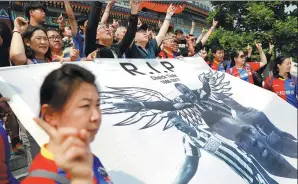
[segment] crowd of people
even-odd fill
[[[252,58],[252,48],[249,44],[245,49],[233,51],[228,54],[220,44],[206,46],[208,39],[217,26],[217,21],[213,20],[212,26],[207,30],[203,29],[198,37],[194,36],[195,22],[192,23],[191,31],[187,34],[182,31],[170,28],[171,19],[176,10],[175,6],[170,5],[163,21],[158,26],[160,30],[155,30],[142,23],[138,16],[138,4],[136,0],[130,0],[131,14],[127,25],[120,25],[119,21],[108,22],[110,11],[116,0],[109,1],[102,16],[101,11],[104,3],[94,0],[88,20],[79,25],[76,19],[69,1],[64,1],[66,15],[69,21],[69,25],[65,24],[65,19],[62,15],[58,17],[59,29],[47,28],[45,24],[47,10],[45,6],[36,2],[32,3],[25,8],[25,17],[17,17],[14,21],[14,26],[12,32],[5,23],[0,23],[0,66],[10,66],[57,62],[76,61],[92,61],[96,58],[142,58],[146,59],[165,58],[201,57],[214,70],[224,72],[248,82],[272,91],[296,108],[298,107],[297,96],[298,92],[297,77],[290,74],[291,66],[290,56],[278,56],[273,60],[273,51],[274,45],[269,44],[267,54],[263,51],[261,43],[254,43],[259,54],[259,62]],[[94,182],[107,183],[111,182],[99,159],[92,155],[89,145],[100,127],[101,115],[98,105],[98,92],[94,82],[95,78],[92,73],[76,65],[64,65],[59,69],[55,70],[46,77],[40,91],[41,118],[35,121],[50,135],[50,141],[47,145],[36,151],[37,144],[28,132],[20,125],[22,135],[27,137],[22,139],[24,146],[31,147],[30,151],[24,151],[28,158],[31,174],[22,183],[51,183],[53,179],[64,179],[59,177],[49,178],[54,173],[59,173],[71,179],[71,183],[90,183]],[[6,122],[9,128],[14,124],[19,124],[17,119],[14,123],[8,123],[7,117],[15,117],[6,103],[7,99],[2,97],[0,103],[0,113],[1,117],[0,124],[0,152],[0,183],[18,183],[10,173],[9,164],[10,150],[6,133],[1,125]],[[15,136],[17,140],[13,148],[20,143],[19,136]],[[66,117],[71,117],[71,124],[66,124],[70,120],[64,121]],[[100,172],[91,168],[103,168]],[[269,68],[269,72],[264,74],[265,68]],[[35,176],[42,173],[43,178]],[[46,172],[33,172],[41,170]],[[56,96],[58,94],[69,94]],[[209,47],[211,51],[209,56]]]

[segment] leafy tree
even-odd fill
[[[219,21],[218,26],[219,27],[209,39],[209,44],[215,43],[217,39],[220,44],[224,46],[227,51],[238,49],[244,49],[248,44],[253,45],[254,40],[260,41],[263,45],[263,48],[268,48],[269,42],[275,44],[275,52],[278,53],[288,55],[294,57],[297,63],[298,57],[298,25],[297,18],[298,12],[297,10],[298,2],[282,1],[262,1],[258,2],[254,1],[249,2],[247,1],[238,2],[232,1],[227,2],[213,1],[214,10],[210,12],[206,22],[211,24],[213,18]],[[286,12],[285,8],[291,5],[296,5],[296,9],[291,12]]]

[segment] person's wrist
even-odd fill
[[[132,15],[136,15],[138,12],[138,10],[133,10],[132,8],[131,13]]]
[[[171,21],[171,19],[173,15],[174,14],[167,13],[165,19],[165,20],[170,19]]]
[[[12,32],[12,33],[16,32],[21,33],[21,29],[19,28],[17,28],[15,27]]]

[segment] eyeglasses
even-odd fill
[[[247,56],[243,55],[238,56],[241,58],[245,58]]]
[[[55,39],[60,40],[63,38],[59,35],[55,36],[51,36],[47,39],[52,40],[57,40]]]

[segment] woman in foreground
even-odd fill
[[[91,153],[90,144],[93,141],[101,123],[101,112],[99,106],[99,95],[97,87],[95,83],[95,76],[89,71],[79,66],[72,64],[65,64],[60,68],[51,72],[45,79],[40,90],[40,115],[43,119],[38,118],[34,120],[48,133],[50,139],[49,143],[45,145],[41,148],[41,152],[37,155],[32,164],[29,175],[22,183],[25,184],[39,183],[46,184],[55,184],[58,180],[61,181],[66,178],[70,179],[71,184],[89,184],[93,183],[108,184],[112,183],[99,159]],[[55,175],[53,178],[49,172]],[[40,174],[39,170],[42,170],[42,174]]]

